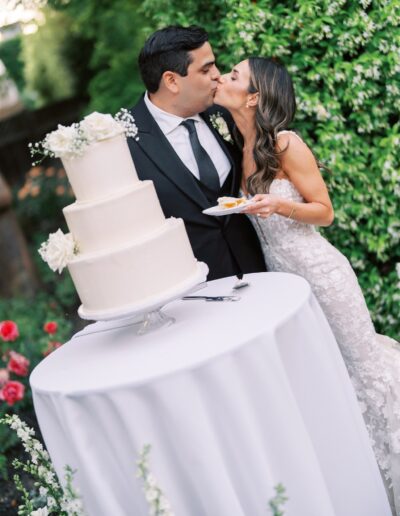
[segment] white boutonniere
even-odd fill
[[[210,119],[211,123],[213,126],[218,132],[222,137],[225,140],[230,143],[233,143],[233,140],[225,120],[222,116],[220,112],[215,113],[217,114],[210,115]]]

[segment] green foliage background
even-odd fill
[[[49,0],[48,5],[54,9],[60,11],[70,19],[72,31],[84,38],[87,46],[90,50],[87,57],[86,68],[88,73],[87,90],[89,101],[86,112],[98,111],[115,113],[123,106],[130,106],[134,104],[141,93],[143,89],[137,66],[137,55],[144,40],[143,21],[144,13],[139,9],[142,3],[138,0],[115,0],[111,1],[83,0]]]
[[[251,55],[278,56],[285,62],[294,79],[298,102],[298,112],[294,126],[316,154],[333,172],[325,175],[337,215],[334,224],[323,232],[350,260],[358,276],[378,331],[400,338],[399,308],[400,304],[400,181],[398,148],[400,143],[400,1],[396,0],[291,0],[284,2],[273,0],[144,0],[49,0],[47,9],[57,11],[56,16],[48,15],[48,21],[56,32],[58,16],[63,16],[65,26],[63,44],[39,34],[46,28],[41,28],[35,36],[42,38],[41,51],[49,54],[55,50],[63,57],[66,71],[74,75],[71,88],[86,93],[89,99],[86,111],[116,112],[120,107],[133,105],[142,89],[137,67],[137,54],[146,36],[155,29],[170,24],[196,24],[207,28],[221,72],[228,71],[233,64]],[[40,64],[44,58],[31,50],[29,66],[40,80]],[[58,82],[61,78],[53,71],[45,76]]]
[[[25,85],[23,70],[23,62],[21,57],[22,43],[22,39],[20,35],[5,41],[0,44],[0,59],[4,64],[7,70],[9,76],[15,83],[20,92],[23,90]]]
[[[400,334],[399,306],[400,296],[400,154],[398,150],[400,142],[399,114],[400,110],[400,2],[396,0],[302,0],[282,2],[271,0],[240,0],[186,1],[146,0],[142,8],[154,21],[157,27],[175,23],[201,25],[207,29],[221,71],[227,71],[234,64],[251,55],[278,56],[288,67],[294,80],[298,103],[298,112],[294,126],[321,160],[333,171],[325,176],[335,208],[335,223],[323,232],[328,239],[348,257],[357,273],[378,331],[398,338]]]

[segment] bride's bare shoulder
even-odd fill
[[[298,134],[291,131],[285,131],[278,134],[278,140],[277,144],[280,151],[283,151],[280,158],[282,168],[285,173],[290,176],[294,171],[301,172],[302,170],[307,171],[313,171],[317,170],[317,164],[314,156],[311,150]]]
[[[306,146],[305,142],[302,139],[296,132],[289,130],[281,130],[277,135],[277,142],[279,146],[284,148],[290,144],[296,145],[296,143],[299,147],[303,146]]]

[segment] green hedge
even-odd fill
[[[65,16],[72,21],[71,27],[74,34],[86,39],[87,55],[86,67],[89,74],[87,89],[89,97],[89,103],[86,112],[98,111],[115,113],[123,106],[133,105],[143,90],[137,64],[137,55],[144,40],[143,23],[143,16],[138,9],[142,3],[138,0],[115,0],[111,2],[100,2],[96,0],[47,0],[49,8],[62,11]]]
[[[20,35],[0,43],[0,59],[4,64],[7,70],[9,76],[15,83],[19,91],[22,92],[24,88],[25,84],[23,73],[23,62],[21,57],[22,45],[22,39]]]
[[[158,27],[173,23],[201,25],[208,30],[221,71],[228,71],[232,65],[251,55],[278,56],[286,63],[293,77],[299,106],[295,126],[316,154],[333,172],[326,175],[336,214],[335,223],[323,233],[349,258],[357,273],[378,331],[396,337],[400,335],[399,306],[399,292],[400,258],[400,173],[399,132],[400,90],[399,86],[400,58],[400,3],[396,0],[349,0],[305,0],[284,2],[265,0],[254,2],[250,0],[189,0],[183,4],[179,1],[146,0],[142,8]]]

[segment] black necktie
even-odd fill
[[[206,151],[201,145],[197,133],[195,126],[195,121],[192,119],[188,119],[180,123],[188,130],[191,146],[198,166],[200,177],[200,181],[206,186],[213,191],[216,192],[220,189],[219,175],[210,157]]]

